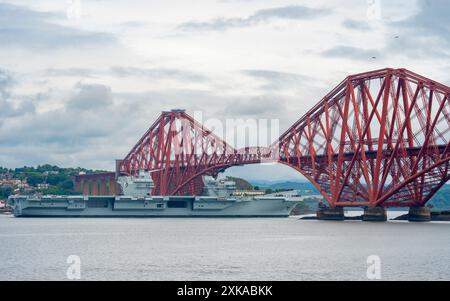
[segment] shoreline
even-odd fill
[[[438,211],[432,211],[431,214],[431,221],[450,221],[450,210],[442,210]],[[360,215],[356,216],[344,216],[344,221],[362,221],[363,219],[363,215]],[[397,217],[389,219],[389,220],[394,221],[407,221],[410,214],[406,213]],[[317,216],[315,215],[313,216],[304,216],[299,218],[299,220],[318,220]],[[310,214],[316,213],[314,212],[312,213],[307,213]]]
[[[431,221],[450,221],[450,210],[443,210],[439,211],[432,211],[431,214]],[[393,220],[401,221],[404,220],[408,220],[409,214],[405,214],[392,219]]]

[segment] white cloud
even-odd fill
[[[114,36],[104,33],[84,31],[58,24],[55,22],[65,17],[61,13],[47,12],[41,12],[29,9],[27,7],[14,5],[5,3],[0,3],[0,39],[3,47],[18,47],[28,49],[35,51],[41,51],[45,49],[53,49],[63,47],[82,47],[88,45],[102,45],[115,42]]]
[[[267,22],[274,19],[298,20],[313,19],[327,14],[329,12],[324,9],[312,8],[304,6],[294,5],[289,6],[269,8],[258,10],[253,14],[248,17],[242,18],[243,17],[225,18],[218,18],[211,21],[201,22],[187,22],[182,24],[177,28],[188,31],[192,30],[199,30],[201,31],[206,30],[221,31],[233,28],[252,26]]]

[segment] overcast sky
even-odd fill
[[[450,3],[445,0],[342,0],[303,1],[229,0],[184,1],[90,0],[73,1],[61,0],[0,1],[0,166],[13,167],[50,163],[68,167],[82,167],[114,170],[114,159],[123,157],[163,110],[182,107],[190,113],[202,109],[205,118],[280,118],[280,127],[283,132],[329,91],[349,74],[387,67],[404,67],[448,85],[450,81]],[[228,173],[253,179],[299,178],[298,174],[287,167],[261,166],[232,168]]]

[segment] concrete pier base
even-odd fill
[[[364,211],[363,217],[363,221],[374,222],[386,222],[387,220],[387,213],[385,208],[381,207],[374,207],[372,208],[366,208]]]
[[[431,212],[429,208],[425,207],[422,207],[416,206],[414,207],[410,207],[408,217],[408,221],[413,222],[427,222],[431,221]]]
[[[343,221],[344,219],[344,208],[342,207],[339,207],[335,208],[322,208],[317,211],[317,219],[319,220],[338,221]]]

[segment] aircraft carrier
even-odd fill
[[[142,173],[135,177],[120,177],[118,181],[122,188],[124,195],[114,196],[53,196],[49,195],[41,196],[32,196],[14,195],[9,197],[8,201],[16,217],[287,217],[299,202],[296,198],[286,197],[262,196],[238,196],[232,195],[236,189],[234,181],[222,180],[216,180],[209,177],[203,177],[205,194],[201,196],[149,196],[148,193],[154,185],[148,173]]]

